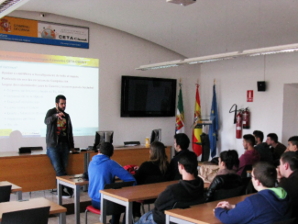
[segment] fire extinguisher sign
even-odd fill
[[[247,90],[247,102],[253,102],[253,90]]]

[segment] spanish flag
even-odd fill
[[[178,103],[177,108],[176,121],[175,132],[176,134],[180,133],[184,133],[184,115],[183,102],[181,86],[182,86],[181,82],[180,81],[179,86],[180,88],[178,96]]]
[[[199,86],[200,85],[196,84],[196,95],[195,100],[194,119],[193,129],[192,142],[192,147],[197,156],[199,156],[202,154],[202,150],[201,139],[200,137],[202,133],[201,115],[200,100],[199,92],[198,88]]]

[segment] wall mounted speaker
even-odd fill
[[[266,91],[266,82],[264,81],[258,81],[257,83],[257,87],[258,91]]]

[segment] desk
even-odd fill
[[[126,187],[119,189],[110,189],[100,190],[101,196],[101,222],[106,224],[106,204],[107,200],[117,203],[126,207],[126,223],[132,223],[132,202],[137,201],[157,198],[160,193],[165,190],[166,186],[173,184],[178,183],[178,181],[168,181],[170,182],[165,182],[150,184],[141,185]]]
[[[57,178],[57,184],[58,204],[61,205],[62,205],[62,185],[65,186],[72,188],[74,191],[74,204],[75,222],[76,224],[80,224],[80,187],[89,183],[90,182],[81,178],[82,174],[78,174],[80,175],[75,175],[59,176],[55,177]]]
[[[47,199],[43,198],[33,198],[35,199],[31,199],[28,201],[21,201],[23,202],[16,201],[12,201],[8,202],[0,203],[0,222],[2,218],[2,214],[8,212],[18,211],[26,209],[37,208],[41,207],[50,206],[50,210],[49,214],[59,214],[59,224],[66,224],[66,208],[59,205]]]
[[[46,154],[46,150],[34,151],[30,154],[18,154],[16,148],[16,152],[0,152],[0,180],[6,180],[22,187],[22,191],[25,192],[37,191],[56,188],[56,177],[55,172],[47,155]],[[122,165],[126,165],[130,164],[139,165],[149,159],[149,149],[144,146],[131,147],[115,148],[112,159]],[[69,157],[67,170],[67,174],[71,175],[80,173],[84,173],[89,161],[96,153],[92,151],[86,151],[78,154],[70,154]],[[166,148],[166,153],[170,161],[171,150],[170,146]]]
[[[197,205],[190,207],[192,208],[182,209],[177,209],[167,210],[165,211],[166,217],[166,224],[169,224],[170,222],[182,224],[220,224],[221,222],[214,216],[213,211],[213,210],[219,202],[223,200],[219,200],[217,201],[211,202]],[[229,201],[232,204],[236,204],[239,202],[244,200],[248,195],[244,195],[240,196],[226,199],[224,199],[225,201]]]
[[[3,186],[12,185],[11,192],[11,193],[15,193],[16,191],[18,198],[18,200],[22,200],[22,187],[20,187],[14,184],[7,181],[0,181],[0,186]]]

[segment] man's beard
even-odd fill
[[[64,109],[59,107],[58,105],[58,110],[62,112],[64,112]]]

